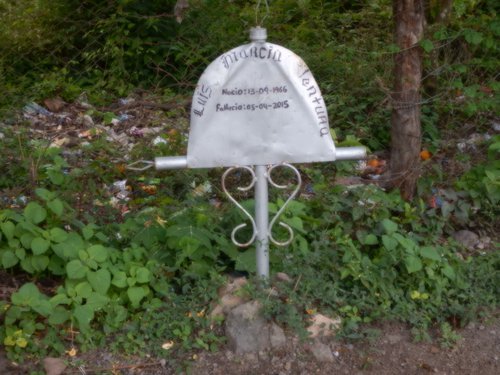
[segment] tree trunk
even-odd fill
[[[395,39],[400,51],[395,56],[394,79],[394,90],[392,97],[391,161],[390,166],[392,186],[399,188],[404,199],[411,200],[414,196],[419,175],[421,139],[420,110],[420,88],[422,72],[422,53],[419,43],[423,35],[425,15],[424,11],[423,0],[393,0],[393,15],[395,23]]]

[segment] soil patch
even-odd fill
[[[86,353],[71,360],[68,367],[63,374],[135,374],[150,375],[176,374],[183,368],[182,372],[196,375],[267,374],[271,375],[346,374],[448,374],[476,374],[491,375],[500,373],[500,310],[481,321],[471,323],[456,332],[462,337],[450,350],[441,346],[437,337],[431,342],[415,342],[412,338],[410,327],[396,322],[388,322],[372,325],[369,329],[370,337],[353,341],[331,339],[323,341],[333,354],[333,362],[319,362],[313,354],[312,344],[300,342],[296,339],[289,339],[285,349],[275,352],[262,352],[255,354],[237,355],[223,347],[215,353],[197,351],[176,359],[140,358],[125,357],[102,350]],[[26,374],[34,370],[42,370],[42,363],[32,363],[16,366],[6,359],[4,351],[0,349],[0,372],[5,375]]]

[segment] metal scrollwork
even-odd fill
[[[294,173],[296,177],[297,181],[295,189],[282,206],[278,211],[271,221],[268,230],[269,238],[271,242],[278,246],[284,246],[288,245],[293,241],[294,235],[292,228],[287,224],[281,221],[278,224],[288,230],[289,234],[288,240],[282,242],[275,239],[272,234],[272,229],[275,223],[286,208],[290,201],[294,199],[297,195],[300,189],[302,182],[301,178],[300,173],[293,165],[287,163],[283,163],[270,166],[268,172],[268,180],[271,185],[279,189],[285,189],[291,186],[291,184],[281,185],[276,183],[272,178],[272,173],[275,168],[281,167],[285,167],[291,169]]]
[[[250,213],[240,204],[236,200],[229,192],[226,187],[226,178],[233,172],[239,169],[245,170],[251,174],[251,182],[246,186],[241,187],[237,187],[238,190],[244,192],[249,190],[253,188],[256,182],[256,177],[255,173],[253,169],[247,166],[239,166],[233,167],[227,169],[222,176],[222,188],[227,197],[247,216],[251,223],[252,227],[252,235],[249,241],[243,243],[238,241],[235,237],[237,232],[241,229],[247,226],[247,223],[243,223],[236,226],[233,230],[231,234],[231,239],[234,244],[240,247],[246,247],[253,243],[256,237],[257,233],[256,223],[254,219]]]

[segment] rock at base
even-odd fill
[[[321,362],[332,362],[334,361],[334,357],[331,350],[329,346],[318,341],[315,341],[309,348],[311,352],[316,359]]]
[[[250,301],[234,308],[229,313],[226,320],[225,330],[229,346],[231,350],[238,354],[253,353],[265,350],[270,346],[270,329],[268,324],[260,313],[261,309],[261,304],[257,301]]]

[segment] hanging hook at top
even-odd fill
[[[255,18],[256,26],[262,26],[262,25],[264,21],[269,15],[270,11],[269,9],[269,5],[267,0],[264,0],[266,8],[266,11],[265,15],[259,23],[260,8],[261,4],[261,0],[258,0],[255,7]]]

